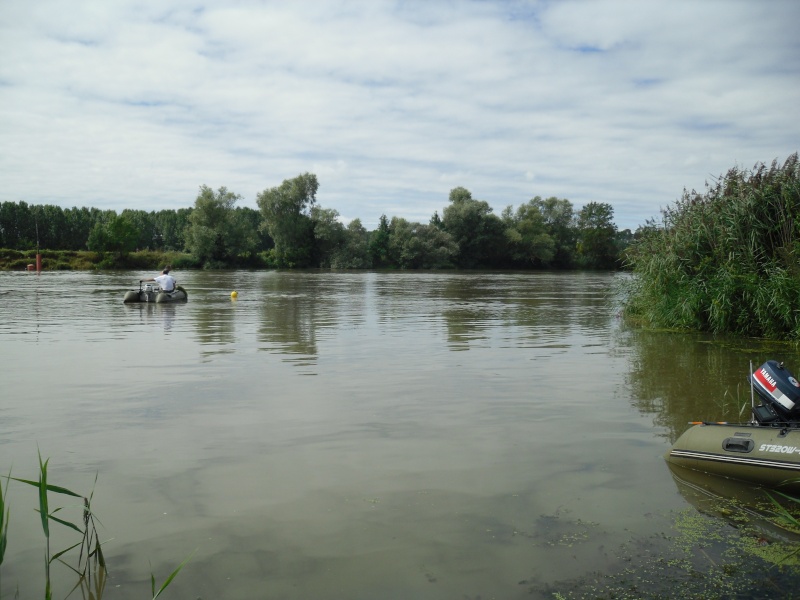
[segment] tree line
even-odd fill
[[[10,249],[88,250],[122,255],[139,250],[188,252],[197,266],[212,268],[236,266],[355,269],[382,268],[417,269],[463,268],[578,269],[611,269],[620,267],[624,251],[634,238],[630,230],[618,231],[613,221],[613,206],[593,201],[576,211],[569,199],[535,197],[515,209],[510,205],[497,216],[487,202],[473,198],[470,191],[462,187],[453,188],[441,215],[435,212],[428,223],[412,222],[400,217],[382,215],[375,231],[367,231],[358,218],[344,226],[337,210],[318,206],[316,196],[319,185],[315,174],[305,173],[257,194],[258,210],[235,205],[242,197],[224,187],[215,190],[203,184],[191,209],[148,211],[128,209],[121,211],[28,204],[24,202],[0,202],[0,247]]]

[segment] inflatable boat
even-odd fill
[[[123,303],[127,304],[132,303],[173,303],[186,302],[188,299],[188,295],[182,286],[176,286],[175,290],[170,292],[164,291],[156,284],[143,284],[141,280],[139,283],[139,290],[132,290],[127,292],[124,297]]]
[[[770,359],[750,375],[752,406],[752,420],[746,423],[703,422],[694,425],[679,437],[665,457],[672,464],[757,485],[800,492],[800,384],[782,363]]]

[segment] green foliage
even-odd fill
[[[535,198],[526,204],[521,205],[513,215],[510,206],[503,212],[503,220],[506,226],[505,234],[507,239],[509,257],[515,262],[524,266],[546,267],[550,265],[555,255],[555,242],[549,233],[540,207]]]
[[[569,200],[550,197],[546,199],[536,196],[530,202],[542,215],[547,233],[553,241],[553,256],[550,262],[551,266],[561,269],[571,268],[575,263],[576,244],[578,233],[576,218],[573,206]]]
[[[346,228],[338,219],[339,213],[332,209],[324,209],[318,206],[313,206],[310,215],[313,226],[315,249],[314,264],[324,268],[349,269],[357,269],[368,268],[371,264],[368,253],[368,236],[359,219],[354,219]]]
[[[401,218],[393,217],[389,227],[388,251],[389,259],[392,264],[404,269],[436,269],[451,268],[458,251],[458,247],[449,233],[434,226],[411,222]]]
[[[385,214],[381,215],[378,228],[370,235],[368,249],[373,268],[384,268],[390,265],[389,248],[390,233],[389,226],[389,222]]]
[[[125,217],[132,225],[138,234],[134,248],[139,249],[147,249],[156,247],[156,242],[158,238],[155,221],[151,213],[141,210],[124,209],[121,213],[120,217]]]
[[[88,249],[97,252],[111,252],[121,255],[134,251],[137,247],[139,239],[139,233],[129,217],[125,215],[118,216],[112,211],[108,211],[103,220],[97,222],[91,231],[87,243]]]
[[[64,270],[128,269],[143,270],[158,270],[166,264],[171,264],[177,270],[198,268],[202,266],[189,254],[174,252],[147,251],[133,252],[125,255],[105,254],[88,251],[59,251],[47,250],[41,252],[43,271]],[[0,253],[0,270],[26,270],[28,264],[35,264],[36,250],[31,250],[23,252],[3,249]]]
[[[338,221],[339,213],[333,209],[326,209],[314,205],[309,212],[313,230],[314,244],[314,264],[324,268],[331,267],[337,255],[344,243],[345,235],[345,229],[342,223]]]
[[[382,214],[377,230],[368,233],[358,218],[345,228],[336,210],[315,206],[319,182],[314,174],[305,173],[257,194],[258,210],[234,205],[242,198],[223,187],[216,191],[201,185],[194,207],[154,212],[126,209],[119,214],[94,208],[62,209],[58,206],[0,202],[0,247],[27,251],[39,245],[43,250],[82,250],[88,248],[104,254],[100,262],[90,260],[79,263],[62,255],[47,262],[46,270],[102,268],[153,268],[145,254],[133,256],[134,252],[190,252],[171,262],[176,268],[225,268],[231,266],[254,268],[440,268],[617,268],[618,257],[625,251],[628,240],[616,234],[610,206],[591,202],[576,219],[572,205],[567,199],[535,197],[515,210],[508,207],[499,218],[487,202],[474,199],[470,191],[462,187],[453,188],[441,216],[435,211],[427,226],[398,219],[394,233],[390,232],[390,219]],[[24,269],[27,263],[21,257],[12,263],[0,258],[3,269]]]
[[[473,199],[470,192],[462,187],[452,189],[449,196],[450,204],[444,209],[440,227],[449,234],[457,247],[455,261],[460,268],[470,268],[496,266],[505,252],[505,228],[501,220],[492,213],[492,209],[487,202]],[[435,221],[432,227],[439,229],[439,223]]]
[[[192,208],[183,208],[176,210],[162,210],[157,212],[151,213],[151,217],[154,223],[154,237],[152,249],[163,249],[169,251],[182,251],[186,248],[185,237],[185,232],[189,225],[189,218],[193,210]]]
[[[234,208],[235,203],[242,197],[221,186],[216,193],[208,186],[202,185],[195,202],[194,209],[188,218],[189,224],[185,232],[187,248],[197,261],[207,268],[223,267],[236,262],[240,255],[248,256],[256,252],[259,242],[256,228],[246,214]]]
[[[613,222],[613,207],[609,204],[604,203],[590,202],[581,209],[578,216],[578,254],[580,265],[585,268],[596,269],[613,269],[616,265],[617,256],[616,241],[617,229]]]
[[[680,329],[691,329],[777,339],[800,339],[800,207],[800,164],[795,153],[780,167],[775,160],[769,168],[762,164],[749,171],[733,169],[710,185],[704,195],[686,191],[676,205],[664,210],[661,224],[651,222],[636,232],[634,245],[629,249],[628,261],[636,276],[631,287],[626,312],[650,325]]]
[[[309,213],[316,200],[316,195],[319,185],[315,174],[305,173],[291,179],[284,180],[281,186],[264,190],[257,195],[257,203],[260,209],[268,232],[275,244],[274,257],[279,267],[305,267],[311,265],[314,251],[314,224]]]
[[[371,261],[369,251],[369,235],[359,219],[354,219],[349,223],[344,232],[344,241],[332,263],[332,267],[342,269],[363,269],[371,267]]]

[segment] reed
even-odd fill
[[[38,493],[38,512],[40,516],[42,530],[45,538],[45,599],[50,600],[52,596],[50,565],[57,560],[75,572],[81,580],[85,580],[91,583],[91,575],[99,569],[105,573],[105,563],[95,523],[95,518],[92,512],[90,498],[94,496],[85,497],[66,488],[48,483],[48,471],[49,459],[43,460],[39,452],[39,474],[37,480],[9,477],[7,483],[11,480],[35,487]],[[49,493],[52,493],[82,499],[81,507],[83,518],[83,528],[71,521],[55,515],[65,508],[59,506],[50,511]],[[73,530],[81,536],[79,541],[51,555],[51,534],[50,525],[51,521]],[[77,567],[74,567],[61,558],[68,552],[80,546]],[[91,563],[94,569],[88,569]]]
[[[156,585],[154,576],[151,572],[151,592],[153,595],[153,600],[156,600],[161,594],[170,584],[191,559],[194,554],[195,550],[170,574],[158,590],[155,589]]]
[[[800,531],[800,520],[782,504],[776,499],[773,493],[779,495],[789,502],[800,505],[800,498],[795,497],[776,490],[772,493],[768,491],[765,492],[775,507],[776,518],[781,522],[790,528],[795,531]],[[800,553],[800,547],[794,549],[783,557],[780,562],[785,562],[790,558]]]
[[[49,459],[43,460],[39,452],[39,472],[36,480],[12,477],[10,470],[6,480],[5,491],[0,484],[0,568],[3,562],[7,546],[10,509],[7,504],[9,483],[13,481],[37,488],[38,506],[36,510],[40,516],[40,523],[45,540],[45,561],[44,568],[45,600],[51,600],[53,595],[50,571],[51,564],[56,561],[64,565],[76,574],[77,581],[70,594],[80,587],[84,598],[102,599],[108,572],[97,528],[99,522],[92,508],[92,501],[97,480],[97,474],[91,493],[86,497],[64,487],[51,484],[48,480]],[[59,525],[78,534],[78,540],[67,547],[51,554],[51,524]],[[193,551],[168,577],[159,589],[155,590],[155,578],[151,573],[151,587],[154,600],[168,587],[193,556]],[[50,494],[75,498],[80,501],[72,505],[51,508]],[[72,564],[66,560],[67,554],[77,549],[77,560]],[[78,514],[78,519],[70,519],[63,516],[70,509]]]
[[[637,232],[637,239],[629,251],[627,265],[635,274],[628,291],[625,314],[651,326],[682,330],[695,330],[779,339],[800,339],[800,187],[800,162],[794,153],[781,166],[775,160],[771,166],[757,165],[751,170],[732,169],[707,187],[705,194],[685,191],[677,204],[662,211],[662,222],[651,221]]]
[[[0,483],[0,598],[2,595],[2,565],[4,558],[7,545],[8,535],[8,528],[10,516],[10,508],[6,503],[9,480],[11,474],[10,470],[6,480],[6,486],[5,491]]]

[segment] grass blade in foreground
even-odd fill
[[[7,494],[8,486],[11,475],[11,470],[6,479],[6,488],[4,493],[2,488],[2,484],[0,484],[0,567],[2,565],[7,544],[10,509],[5,503],[4,498],[7,498]],[[0,597],[2,594],[2,574],[0,571]]]
[[[156,593],[155,586],[155,579],[153,574],[151,572],[151,591],[153,594],[153,600],[155,600],[163,592],[182,569],[191,559],[196,552],[195,550],[175,569],[165,581]]]
[[[2,488],[2,484],[0,484],[0,565],[2,565],[7,544],[7,536],[9,521],[10,507],[6,506],[4,498],[7,498],[7,493],[9,481],[11,477],[11,471],[6,478],[6,486],[5,493]]]
[[[787,510],[787,508],[780,504],[770,492],[765,492],[771,501],[777,508],[777,517],[783,522],[796,529],[800,528],[800,521]],[[800,548],[796,548],[781,559],[781,562],[784,562],[790,558],[800,553]],[[786,494],[777,490],[776,493],[793,502],[800,503],[800,499]]]

